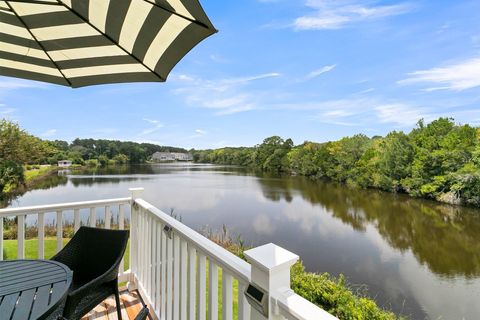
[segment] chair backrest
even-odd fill
[[[114,279],[118,273],[118,267],[126,249],[129,235],[129,230],[114,230],[86,227],[80,227],[73,237],[59,253],[51,259],[61,262],[65,264],[74,271],[74,277],[91,279],[101,275],[113,268],[111,274]]]
[[[143,320],[147,319],[147,317],[149,313],[149,310],[146,306],[142,308],[142,309],[137,315],[134,320]]]

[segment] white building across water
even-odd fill
[[[157,152],[152,155],[152,161],[156,162],[169,161],[191,161],[193,160],[193,156],[189,153],[185,153],[165,152]]]
[[[72,165],[72,161],[68,160],[60,160],[62,161],[58,161],[58,166],[61,167],[70,167]]]

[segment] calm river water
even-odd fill
[[[258,245],[273,242],[300,255],[309,271],[328,272],[334,275],[344,274],[349,282],[360,288],[363,283],[368,287],[369,293],[380,305],[415,319],[480,319],[480,210],[448,206],[429,201],[373,191],[355,190],[329,183],[324,183],[300,177],[284,177],[255,174],[240,168],[187,164],[162,164],[126,167],[68,174],[62,177],[53,177],[42,189],[30,191],[12,202],[10,206],[21,206],[128,196],[128,187],[145,187],[144,198],[166,212],[174,211],[189,226],[197,230],[206,226],[220,230],[224,223],[234,234],[240,234],[247,244]]]

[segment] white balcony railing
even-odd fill
[[[272,244],[246,251],[246,255],[251,263],[246,262],[150,204],[141,198],[142,189],[131,189],[132,197],[125,198],[6,209],[0,209],[0,260],[3,259],[4,218],[17,217],[17,259],[25,258],[25,227],[28,216],[37,216],[38,258],[45,258],[45,214],[55,213],[56,243],[56,252],[62,248],[64,217],[73,213],[73,227],[75,231],[81,226],[83,217],[89,217],[83,223],[92,226],[99,226],[98,222],[100,217],[100,226],[106,228],[115,227],[121,229],[130,228],[129,269],[125,271],[123,261],[120,269],[119,282],[128,281],[129,290],[138,289],[143,299],[147,303],[157,319],[193,320],[198,319],[220,319],[267,319],[332,320],[336,318],[294,293],[290,288],[290,267],[299,257]],[[250,283],[265,293],[268,314],[251,307],[244,293]],[[111,225],[112,213],[117,214],[116,226]]]

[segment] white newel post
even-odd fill
[[[130,281],[126,284],[129,291],[136,290],[137,286],[135,280],[135,275],[137,271],[138,251],[138,234],[137,236],[138,229],[138,225],[137,221],[138,217],[138,210],[135,204],[135,200],[141,198],[144,188],[128,188],[131,194],[131,198],[130,223],[130,245],[129,268],[131,273],[130,277]]]
[[[274,244],[270,243],[244,252],[251,265],[251,284],[262,289],[268,296],[268,317],[265,316],[252,305],[251,312],[251,320],[278,320],[283,319],[279,314],[275,302],[272,302],[272,296],[281,289],[290,288],[290,268],[300,257]]]

